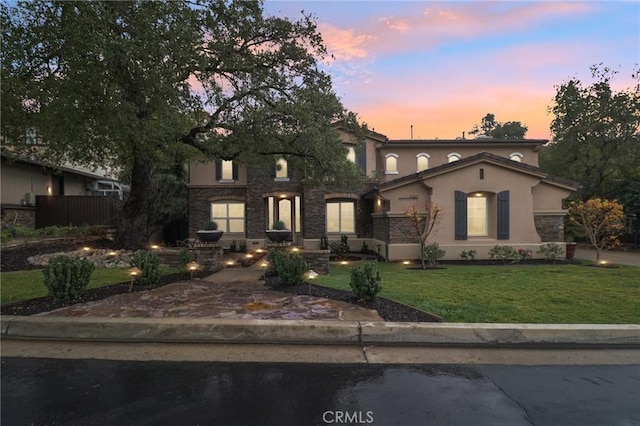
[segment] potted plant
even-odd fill
[[[204,225],[203,229],[196,231],[197,238],[202,242],[209,243],[214,243],[219,241],[224,231],[218,229],[218,226],[216,222],[212,220],[208,220]]]
[[[270,241],[278,243],[288,241],[291,239],[292,234],[291,230],[287,229],[283,221],[278,220],[274,222],[272,229],[266,231],[266,235]]]

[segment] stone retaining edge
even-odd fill
[[[142,318],[90,318],[1,316],[1,337],[7,339],[81,340],[92,341],[220,343],[299,344],[317,344],[411,346],[537,347],[585,347],[640,348],[640,325],[545,324],[394,323],[380,322],[287,320],[266,320]]]

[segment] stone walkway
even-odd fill
[[[376,312],[351,304],[323,298],[288,294],[267,289],[260,280],[264,271],[258,263],[248,268],[231,268],[223,270],[204,279],[174,283],[156,289],[134,293],[117,295],[98,301],[79,304],[40,314],[41,316],[104,317],[201,318],[317,320],[374,321],[383,321]]]

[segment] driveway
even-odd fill
[[[622,265],[635,266],[640,267],[640,252],[636,251],[635,252],[627,251],[604,251],[601,256],[601,260],[608,261],[606,262]],[[596,253],[594,249],[590,249],[578,247],[575,254],[575,258],[595,261]]]

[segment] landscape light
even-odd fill
[[[151,245],[151,249],[155,250],[159,249],[159,246],[155,244],[153,245]]]
[[[91,248],[87,246],[83,247],[82,250],[86,252],[91,251]]]
[[[404,261],[403,262],[404,265],[409,265],[411,262],[407,260],[406,260]]]
[[[249,253],[249,254],[246,255],[246,258],[252,258],[253,256],[253,255]]]
[[[132,290],[133,284],[135,280],[135,277],[141,273],[142,272],[139,268],[135,267],[132,267],[127,271],[129,275],[131,275],[132,278],[130,283],[129,292],[133,291]]]
[[[341,261],[340,264],[342,265],[346,265],[349,263],[346,261]]]
[[[193,261],[188,263],[187,264],[186,266],[189,271],[190,271],[191,275],[191,279],[193,280],[193,276],[195,271],[199,268],[199,264],[197,262]]]
[[[114,256],[117,255],[117,252],[115,251],[111,251],[108,253],[110,256]]]

